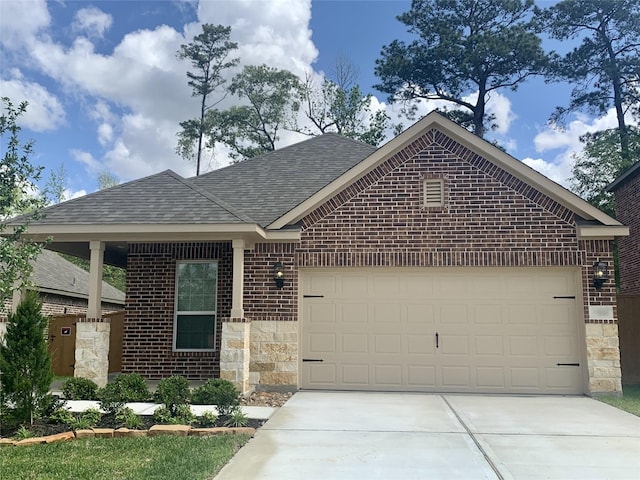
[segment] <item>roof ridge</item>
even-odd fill
[[[249,223],[258,223],[240,210],[221,199],[215,195],[203,190],[189,181],[192,179],[186,179],[175,173],[176,172],[169,171],[171,176],[182,184],[211,201],[242,221]]]

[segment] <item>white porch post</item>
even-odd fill
[[[87,318],[91,318],[96,319],[101,318],[102,276],[103,272],[104,242],[98,241],[90,241],[90,269],[89,288],[88,301]]]
[[[16,312],[18,306],[21,302],[23,297],[23,287],[19,286],[19,282],[17,280],[14,286],[15,288],[12,293],[12,297],[11,312],[14,313]]]
[[[244,251],[246,247],[246,242],[242,239],[235,239],[232,241],[233,253],[233,274],[232,299],[231,318],[244,318],[243,298],[244,286]]]

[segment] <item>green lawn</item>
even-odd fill
[[[25,447],[5,447],[0,449],[0,476],[4,479],[45,479],[110,480],[115,479],[130,480],[211,479],[250,438],[246,435],[223,435],[208,438],[163,436],[147,438],[123,438],[79,440],[46,445],[37,445]]]
[[[599,400],[615,407],[633,414],[640,417],[640,385],[625,385],[623,388],[623,396],[614,396],[608,395],[595,397]]]

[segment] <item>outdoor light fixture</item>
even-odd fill
[[[596,262],[593,267],[593,273],[594,277],[593,281],[593,285],[597,291],[601,289],[603,284],[607,281],[609,277],[608,273],[607,264],[604,262]]]
[[[273,277],[277,288],[279,289],[283,288],[284,284],[284,264],[281,262],[277,262],[274,264],[273,271]]]

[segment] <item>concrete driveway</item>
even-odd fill
[[[216,480],[262,480],[411,479],[581,479],[640,479],[640,418],[586,397],[458,395],[437,394],[329,392],[303,391],[295,394],[257,433],[218,475]]]

